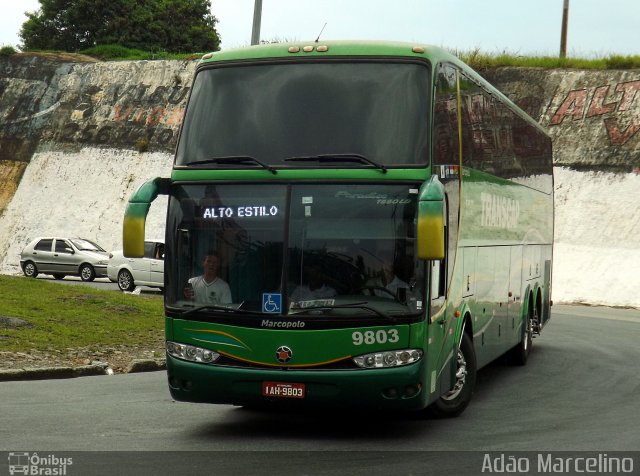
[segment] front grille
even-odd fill
[[[299,370],[312,371],[335,370],[352,370],[359,369],[351,358],[347,358],[327,364],[318,366],[306,366],[302,367],[282,365],[267,365],[239,360],[228,356],[223,355],[213,364],[219,366],[253,369],[274,370],[278,369],[283,370]]]

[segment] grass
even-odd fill
[[[24,352],[31,350],[55,350],[62,351],[70,348],[110,346],[152,347],[161,341],[164,331],[162,295],[130,295],[118,292],[95,289],[85,286],[70,286],[38,279],[0,275],[0,317],[18,318],[28,322],[29,326],[13,328],[0,326],[0,351]]]
[[[481,71],[493,68],[509,66],[514,67],[533,67],[547,69],[561,68],[566,69],[587,69],[596,70],[629,69],[640,68],[640,55],[629,56],[615,55],[590,59],[573,57],[531,56],[524,56],[508,53],[503,53],[491,55],[477,49],[469,51],[450,51],[474,69]]]
[[[476,70],[481,71],[493,68],[509,66],[516,67],[531,67],[547,69],[582,69],[601,70],[640,69],[640,55],[613,55],[591,58],[544,56],[526,56],[515,53],[505,52],[490,54],[477,48],[469,51],[448,50]],[[78,53],[105,61],[130,60],[188,60],[199,59],[204,53],[171,53],[164,51],[156,51],[152,52],[128,48],[113,44],[115,45],[103,45],[80,51]],[[3,55],[15,54],[17,52],[12,48],[7,48]]]
[[[79,53],[97,58],[103,60],[157,60],[161,59],[168,60],[184,60],[190,58],[199,58],[205,53],[171,53],[164,51],[158,51],[152,52],[128,48],[118,45],[102,45],[81,51]]]

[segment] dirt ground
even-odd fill
[[[0,370],[35,369],[39,368],[68,367],[74,368],[92,365],[100,365],[108,367],[115,373],[124,373],[128,372],[133,361],[150,360],[157,362],[164,360],[165,356],[161,342],[155,348],[105,347],[99,351],[91,350],[87,348],[66,349],[62,351],[51,350],[47,351],[40,351],[33,349],[22,352],[12,352],[0,351]]]

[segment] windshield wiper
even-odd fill
[[[387,173],[387,168],[383,165],[376,162],[360,154],[354,153],[343,153],[341,154],[326,154],[307,156],[291,157],[283,159],[286,162],[307,162],[311,161],[322,162],[358,162],[367,164],[381,170],[382,173]]]
[[[345,309],[362,309],[370,311],[382,318],[388,320],[392,322],[396,322],[396,318],[379,310],[367,305],[368,304],[367,300],[362,302],[358,302],[336,305],[323,305],[306,307],[296,312],[290,312],[289,315],[295,315],[303,313],[307,311],[314,310],[322,310]]]
[[[250,156],[245,156],[239,155],[237,156],[224,156],[194,161],[189,162],[188,165],[218,164],[225,164],[240,165],[250,163],[259,165],[264,168],[268,170],[273,174],[277,174],[277,170],[273,167],[255,158]]]
[[[195,312],[208,309],[233,313],[252,314],[257,314],[253,312],[248,312],[239,308],[245,303],[241,303],[238,307],[231,307],[216,305],[207,305],[197,306],[187,310],[182,313],[182,316],[186,316]]]

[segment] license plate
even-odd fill
[[[287,398],[305,398],[305,384],[300,383],[272,382],[268,381],[263,383],[262,388],[262,395],[266,397]]]

